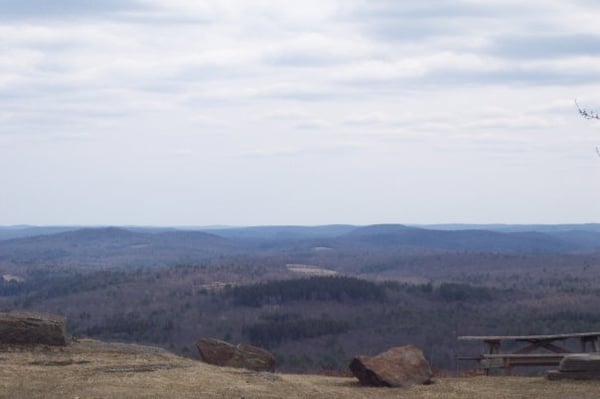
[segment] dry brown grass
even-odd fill
[[[28,348],[4,348],[0,353],[0,397],[13,399],[58,398],[64,399],[113,398],[131,399],[136,398],[284,398],[342,398],[357,399],[376,398],[447,399],[461,398],[494,399],[536,398],[553,399],[600,399],[600,382],[586,382],[548,381],[542,378],[506,377],[440,378],[433,385],[412,387],[407,389],[365,388],[358,385],[354,379],[316,376],[257,373],[236,369],[217,368],[193,360],[181,358],[160,349],[135,345],[107,344],[88,339],[61,349],[44,347]]]

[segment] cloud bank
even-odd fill
[[[140,0],[136,1],[0,1],[0,177],[4,187],[0,202],[0,224],[249,224],[500,222],[557,222],[598,221],[600,197],[599,170],[593,147],[600,142],[599,125],[578,118],[572,99],[600,107],[597,72],[600,68],[600,7],[589,2],[535,1],[431,1],[424,4],[404,1],[326,0],[291,3],[271,0],[233,1]]]

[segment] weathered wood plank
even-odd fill
[[[495,341],[504,341],[508,340],[521,341],[548,340],[559,340],[573,338],[589,338],[600,337],[600,332],[586,332],[584,333],[568,333],[560,334],[538,335],[520,335],[498,336],[459,336],[458,339],[462,340]]]
[[[557,354],[523,354],[525,355],[517,354],[495,354],[493,355],[484,355],[483,357],[485,361],[493,363],[502,363],[504,367],[521,366],[556,366],[560,364],[565,355]]]
[[[485,358],[521,358],[525,359],[530,358],[539,358],[543,359],[548,358],[557,358],[562,359],[567,356],[571,356],[573,354],[551,353],[530,353],[526,354],[510,353],[506,353],[504,354],[483,354],[482,357]]]

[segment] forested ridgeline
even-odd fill
[[[257,307],[268,304],[282,304],[293,301],[334,301],[338,302],[351,301],[376,301],[381,302],[386,299],[385,291],[382,286],[369,281],[348,277],[335,276],[333,277],[313,277],[305,279],[282,280],[251,285],[244,285],[236,286],[227,292],[233,299],[235,305],[252,306]]]
[[[4,270],[19,271],[20,265],[47,265],[55,269],[80,269],[96,270],[108,268],[163,267],[181,263],[210,263],[225,257],[257,258],[284,255],[291,256],[296,264],[304,258],[327,257],[343,257],[352,268],[353,257],[372,257],[370,266],[361,260],[363,270],[378,272],[377,266],[386,266],[388,262],[378,263],[377,258],[404,255],[411,253],[422,255],[429,253],[483,253],[537,255],[558,255],[599,252],[600,248],[600,233],[595,225],[568,226],[549,228],[527,231],[525,225],[514,231],[492,226],[454,230],[417,227],[390,224],[367,226],[283,226],[197,230],[180,230],[165,228],[117,228],[113,227],[68,229],[52,228],[0,229],[0,265]],[[498,230],[483,230],[489,228]]]

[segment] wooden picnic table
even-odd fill
[[[464,358],[478,360],[488,375],[490,368],[503,367],[508,374],[513,366],[535,366],[558,365],[564,356],[571,353],[585,353],[589,347],[590,352],[600,352],[600,332],[587,332],[585,333],[576,333],[541,335],[484,336],[459,336],[458,340],[469,341],[480,341],[486,345],[485,353],[476,358]],[[576,338],[580,341],[581,352],[574,352],[557,343]],[[503,352],[502,342],[523,344],[510,352]],[[540,353],[539,350],[546,350]]]

